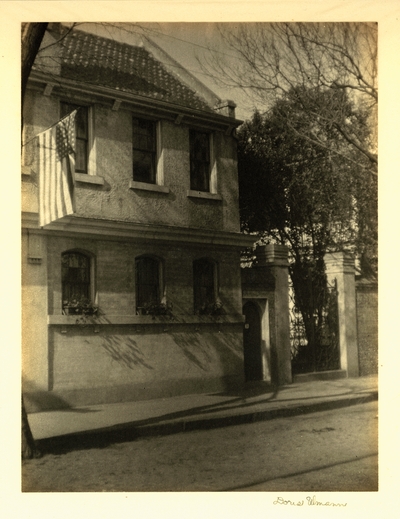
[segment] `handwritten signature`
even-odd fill
[[[339,507],[343,507],[347,506],[347,503],[336,503],[327,501],[327,502],[318,501],[315,496],[311,497],[307,496],[306,501],[308,506],[324,506]],[[294,501],[280,497],[276,497],[278,498],[272,503],[275,505],[303,506],[304,506],[305,502],[304,500]]]

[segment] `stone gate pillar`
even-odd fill
[[[327,278],[330,283],[336,279],[338,294],[339,343],[340,345],[340,359],[341,369],[346,370],[348,377],[359,377],[359,370],[357,336],[356,305],[355,278],[355,273],[354,258],[349,254],[343,252],[327,253],[324,258],[325,262]]]
[[[288,248],[282,245],[272,244],[264,246],[257,247],[256,252],[257,267],[267,267],[269,271],[275,279],[275,288],[273,298],[274,302],[273,306],[274,314],[271,325],[274,327],[275,348],[277,375],[277,380],[279,385],[292,383],[290,340],[289,301],[288,262]]]

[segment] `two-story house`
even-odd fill
[[[30,410],[74,405],[151,398],[203,391],[223,390],[244,380],[243,329],[240,251],[253,243],[253,238],[240,234],[235,129],[240,123],[235,117],[235,105],[230,101],[224,102],[149,40],[130,44],[55,25],[47,32],[30,77],[24,105],[22,189],[23,391]],[[36,136],[76,109],[75,130],[74,213],[39,226],[40,161]],[[94,315],[85,315],[76,301],[83,301]]]

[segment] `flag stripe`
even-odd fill
[[[39,135],[39,222],[42,227],[57,219],[70,214],[74,213],[73,192],[73,182],[74,164],[73,155],[75,147],[75,122],[76,110],[55,125]]]

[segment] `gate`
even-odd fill
[[[295,374],[326,371],[340,369],[339,325],[338,320],[338,308],[337,285],[335,280],[333,285],[326,286],[321,296],[322,305],[316,310],[312,316],[304,317],[295,303],[293,287],[289,288],[290,300],[290,332],[292,373]]]

